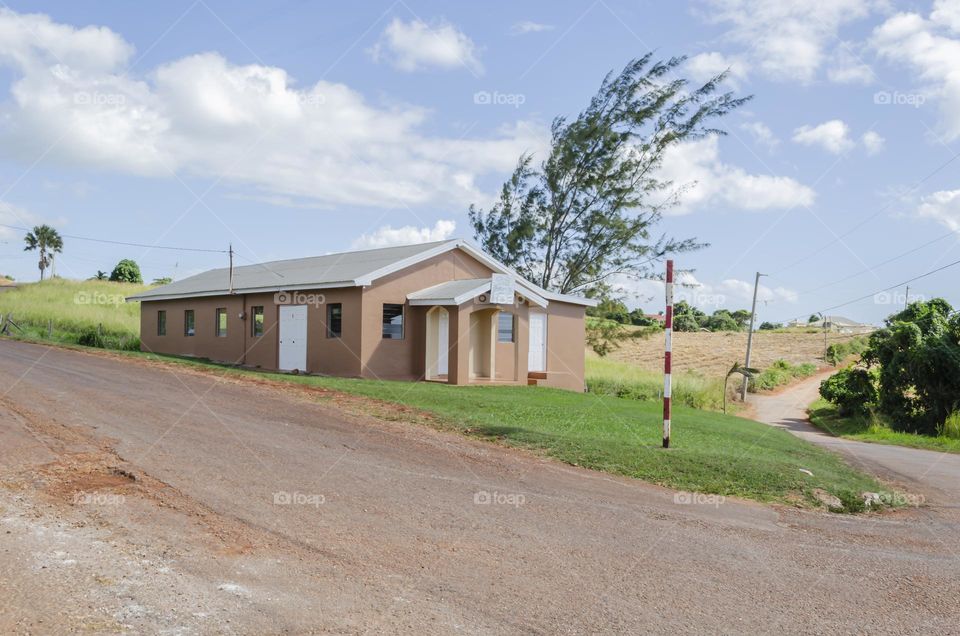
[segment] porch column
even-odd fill
[[[469,322],[471,312],[469,306],[448,307],[449,317],[448,329],[449,333],[448,378],[448,384],[463,385],[469,384],[470,373],[469,364],[470,339]]]

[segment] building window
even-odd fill
[[[264,334],[264,306],[253,306],[251,309],[252,316],[251,327],[251,335],[254,337],[258,337]]]
[[[157,336],[166,336],[166,310],[159,310],[157,313]]]
[[[195,336],[195,319],[194,310],[185,310],[184,315],[184,336]]]
[[[342,304],[337,303],[327,305],[327,338],[340,338],[342,334]]]
[[[503,343],[514,343],[514,314],[507,312],[499,312],[498,317],[498,342]]]
[[[382,337],[385,339],[403,339],[403,304],[389,304],[385,303],[383,306],[382,331]]]
[[[226,308],[216,308],[216,337],[226,337],[227,333],[227,312]]]

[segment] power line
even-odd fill
[[[881,214],[892,206],[892,203],[884,206],[872,214],[868,216],[842,234],[835,235],[834,239],[825,244],[807,255],[791,263],[774,273],[774,276],[792,268],[812,258],[856,231],[867,223]],[[932,172],[918,182],[911,188],[910,192],[915,191],[921,185],[930,179],[952,163],[960,156],[960,154],[954,154],[951,158],[939,166]]]
[[[914,248],[850,275],[845,277],[799,293],[799,295],[806,295],[857,277],[914,253],[952,236],[956,236],[958,232],[952,231]]]
[[[127,242],[64,234],[60,234],[64,238],[108,244],[154,249],[193,252],[214,253],[227,254],[229,250],[166,246],[154,245],[141,243]],[[23,231],[33,231],[28,228],[4,224],[0,224],[1,227]]]
[[[829,311],[850,305],[876,296],[881,293],[902,287],[912,282],[922,279],[939,272],[960,264],[960,259],[909,279],[854,299],[820,310],[820,313],[824,314]]]

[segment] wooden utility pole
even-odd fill
[[[230,243],[228,253],[229,251],[229,294],[233,294],[234,286],[234,270],[233,261],[234,253],[232,247],[232,243]]]
[[[752,339],[754,330],[758,290],[760,277],[766,275],[756,272],[755,283],[753,295],[746,353],[745,366],[748,370],[751,365]],[[744,375],[743,382],[741,389],[741,400],[745,402],[749,380],[749,375]]]

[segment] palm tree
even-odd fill
[[[26,246],[25,251],[39,250],[40,254],[39,266],[41,282],[44,278],[45,270],[52,265],[55,253],[62,253],[63,241],[57,230],[47,225],[34,226],[33,231],[27,233],[25,237]]]

